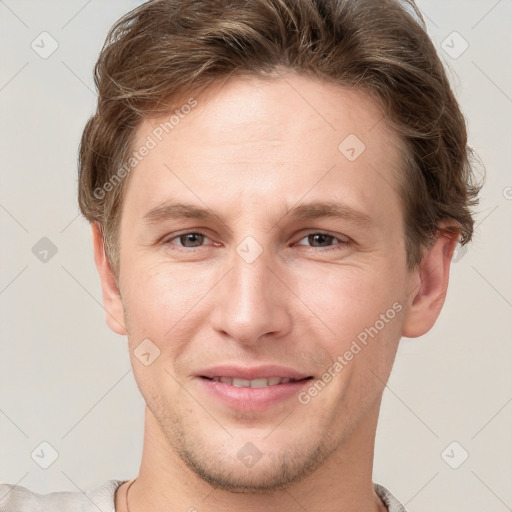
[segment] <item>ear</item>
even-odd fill
[[[125,324],[124,311],[120,293],[118,287],[116,278],[113,272],[105,252],[103,236],[101,229],[98,223],[91,223],[95,262],[101,281],[103,300],[103,306],[105,311],[106,321],[111,330],[120,335],[127,335]]]
[[[411,271],[410,287],[412,299],[406,312],[402,329],[402,336],[414,338],[425,334],[432,328],[440,313],[445,300],[449,279],[450,266],[453,254],[458,241],[459,233],[441,229],[438,233],[432,246],[425,250],[420,265],[415,270]]]

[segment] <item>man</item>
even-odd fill
[[[183,1],[148,1],[116,23],[97,62],[98,109],[85,128],[80,151],[79,201],[82,212],[91,223],[96,265],[100,274],[107,323],[114,332],[127,336],[134,375],[146,403],[143,456],[138,476],[127,482],[112,480],[85,495],[60,492],[41,497],[21,487],[13,488],[4,499],[4,510],[114,510],[118,512],[195,511],[404,511],[402,504],[384,487],[372,482],[374,441],[382,394],[393,364],[400,337],[420,337],[434,325],[445,299],[451,258],[456,244],[470,241],[474,224],[470,212],[479,188],[473,184],[465,123],[441,64],[413,5],[393,0],[281,0]]]

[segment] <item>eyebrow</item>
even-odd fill
[[[366,213],[348,206],[335,202],[323,202],[317,201],[312,203],[301,204],[292,208],[281,218],[279,222],[286,217],[290,217],[298,220],[328,218],[337,218],[347,220],[362,227],[367,227],[373,223],[372,218]],[[214,213],[211,209],[181,202],[167,202],[150,210],[143,216],[143,220],[146,224],[151,225],[171,219],[181,219],[185,218],[201,220],[212,220],[216,218],[224,223],[226,223],[223,217]]]

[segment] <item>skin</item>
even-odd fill
[[[128,338],[134,376],[146,403],[144,447],[139,475],[129,492],[130,511],[190,510],[207,511],[382,511],[387,509],[372,489],[372,470],[375,434],[383,390],[391,370],[400,338],[421,336],[433,326],[444,302],[455,239],[440,234],[414,271],[407,268],[401,200],[398,194],[401,162],[400,140],[386,124],[378,104],[363,92],[334,86],[289,72],[273,80],[236,76],[195,96],[199,104],[132,170],[122,208],[120,239],[120,272],[117,280],[105,257],[102,237],[97,225],[92,226],[96,265],[100,274],[107,321],[113,331]],[[283,364],[319,379],[347,351],[358,334],[374,324],[394,303],[402,308],[322,390],[305,405],[294,396],[260,411],[240,411],[210,399],[195,376],[201,369],[226,362],[250,366],[265,363]],[[298,219],[286,214],[292,207],[315,201],[332,201],[366,214],[366,225],[347,218]],[[149,210],[171,200],[207,207],[217,215],[211,219],[168,218],[149,225],[142,218]],[[352,163],[337,148],[349,134],[355,134],[367,147]],[[147,367],[136,358],[133,351],[147,337],[160,349],[160,356]],[[262,247],[262,253],[250,264],[235,250],[248,235]],[[245,467],[236,455],[250,441],[263,455],[253,467]],[[141,145],[164,118],[144,121],[138,129],[134,147]],[[125,511],[126,484],[116,494],[116,510]],[[177,237],[184,232],[205,234],[201,237]],[[307,236],[326,231],[332,238]]]

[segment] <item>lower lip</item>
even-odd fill
[[[199,381],[209,394],[228,407],[240,410],[255,411],[263,410],[270,407],[298,394],[305,386],[309,385],[311,378],[259,388],[243,387],[239,387],[218,381],[215,381],[200,377]]]

